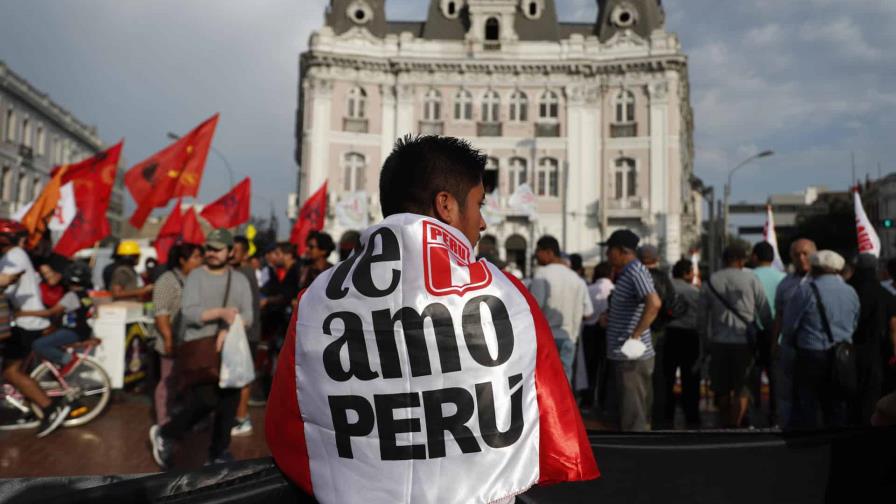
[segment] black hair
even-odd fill
[[[197,244],[184,242],[180,242],[173,245],[169,251],[166,267],[169,270],[179,269],[181,260],[187,261],[197,249],[201,252],[202,246]]]
[[[333,239],[328,233],[320,231],[317,231],[310,233],[306,241],[306,243],[312,239],[315,239],[318,248],[325,251],[329,255],[335,248],[335,244]]]
[[[745,248],[736,244],[732,244],[725,247],[723,251],[722,257],[723,261],[726,265],[734,262],[741,261],[745,261],[747,257]]]
[[[290,255],[294,257],[298,256],[296,245],[290,242],[278,242],[275,247],[282,253]]]
[[[545,235],[538,239],[536,243],[536,250],[548,250],[552,252],[555,256],[560,257],[560,248],[558,240],[554,237],[550,235]]]
[[[753,255],[755,255],[758,260],[762,262],[770,262],[774,261],[774,249],[771,244],[766,241],[763,241],[755,244],[752,250]]]
[[[573,271],[579,272],[583,267],[583,260],[582,255],[575,253],[569,255],[570,267]]]
[[[672,269],[672,274],[673,278],[683,278],[688,272],[693,270],[693,262],[688,259],[681,259],[675,263]]]
[[[446,191],[454,197],[462,207],[471,188],[482,183],[486,162],[486,156],[471,146],[467,141],[452,137],[407,135],[397,141],[391,153],[383,164],[379,182],[381,210],[384,217],[405,212],[431,216],[433,212],[433,201],[439,192]]]
[[[249,247],[249,242],[248,238],[242,235],[238,235],[233,238],[233,245],[236,245],[238,243],[242,245],[247,253],[248,253]]]
[[[612,274],[612,265],[608,262],[605,261],[598,264],[594,269],[592,277],[592,283],[602,278],[611,278]]]

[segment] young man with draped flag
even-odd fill
[[[400,140],[384,164],[380,179],[380,196],[384,220],[363,232],[361,250],[322,274],[299,296],[268,399],[265,433],[274,459],[284,473],[320,503],[506,503],[535,484],[594,479],[600,475],[577,406],[565,376],[549,326],[538,305],[521,282],[484,260],[476,261],[474,247],[486,225],[483,219],[485,156],[461,139],[426,136]]]
[[[289,241],[295,245],[299,256],[303,256],[305,252],[307,244],[307,238],[312,231],[320,231],[323,227],[326,213],[327,197],[327,182],[325,181],[319,189],[307,199],[301,208],[291,232]]]
[[[249,220],[250,214],[250,206],[251,184],[250,178],[246,177],[245,179],[235,186],[227,193],[210,204],[205,206],[199,215],[215,228],[228,228],[235,227]]]
[[[109,225],[106,215],[120,157],[123,146],[122,141],[108,149],[75,164],[56,167],[51,173],[51,178],[40,195],[22,219],[23,224],[29,232],[29,246],[34,246],[39,242],[48,225],[48,221],[55,212],[61,193],[61,188],[72,183],[76,210],[74,217],[65,230],[53,250],[61,255],[70,256],[81,249],[92,246],[98,241],[109,234]]]
[[[171,199],[186,196],[197,197],[207,156],[211,145],[219,115],[216,114],[164,149],[131,168],[125,175],[125,183],[137,204],[137,209],[130,219],[130,223],[136,228],[141,228],[154,208],[164,207]]]

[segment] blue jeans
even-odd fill
[[[555,343],[557,347],[559,354],[567,379],[571,384],[572,378],[573,365],[576,352],[576,345],[570,338],[555,338]]]
[[[32,349],[37,355],[54,363],[64,365],[71,361],[72,355],[62,350],[62,346],[77,342],[80,338],[73,330],[62,328],[48,335],[37,338],[32,345]]]

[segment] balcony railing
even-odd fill
[[[486,51],[497,51],[501,50],[501,42],[499,41],[484,41],[483,44],[483,49]]]
[[[559,123],[553,122],[549,123],[543,122],[539,122],[535,124],[535,137],[560,137],[560,127]]]
[[[478,122],[477,125],[477,136],[484,137],[497,137],[502,136],[502,123],[498,122]]]
[[[355,133],[368,133],[368,120],[365,118],[354,118],[345,117],[343,120],[343,131]]]
[[[608,200],[608,209],[613,210],[643,210],[643,200],[639,197],[628,197],[621,199],[612,199]]]
[[[618,124],[611,124],[611,128],[610,135],[612,138],[637,137],[637,123],[620,123]]]
[[[419,123],[419,130],[421,135],[443,135],[443,122],[441,121],[421,120]]]

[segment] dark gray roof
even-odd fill
[[[330,0],[330,4],[325,13],[325,24],[331,27],[338,36],[343,33],[360,24],[358,24],[349,17],[347,10],[354,0]],[[382,38],[387,34],[387,24],[385,16],[384,0],[365,0],[372,11],[372,19],[360,25],[369,30],[374,36]]]
[[[648,38],[652,31],[663,26],[665,19],[664,11],[661,5],[661,0],[598,0],[598,9],[599,7],[597,26],[599,37],[602,42],[610,38],[621,29],[612,22],[611,15],[616,7],[622,4],[632,5],[637,12],[637,22],[630,29],[643,38]]]
[[[544,0],[543,10],[540,16],[535,19],[530,19],[521,12],[516,13],[514,25],[515,31],[520,40],[529,41],[559,41],[557,18],[554,0]]]
[[[442,13],[439,0],[431,0],[428,11],[427,18],[423,31],[423,38],[435,40],[464,40],[469,23],[468,9],[466,6],[462,8],[458,16],[454,19],[447,18]]]

